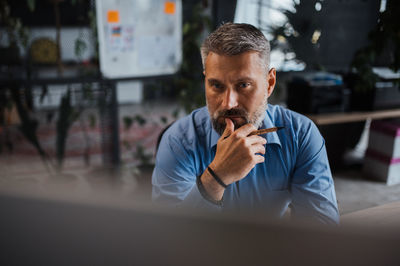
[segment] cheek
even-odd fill
[[[217,104],[216,101],[216,97],[214,97],[210,92],[209,94],[206,90],[206,99],[208,108],[211,112],[215,112]]]
[[[266,92],[262,90],[258,90],[258,91],[244,98],[245,103],[243,104],[245,105],[247,110],[249,113],[253,113],[263,104],[265,95]]]
[[[206,99],[209,106],[209,107],[213,107],[214,109],[217,108],[220,103],[220,97],[216,94],[212,92],[206,91]]]

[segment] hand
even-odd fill
[[[252,136],[247,136],[253,131],[257,129],[251,124],[247,124],[234,131],[234,125],[231,119],[225,118],[226,127],[220,139],[218,140],[216,153],[215,157],[210,166],[225,184],[230,184],[243,178],[254,168],[256,164],[264,162],[264,156],[258,154],[265,154],[265,149],[266,139],[262,137],[254,135]]]

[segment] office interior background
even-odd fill
[[[203,75],[199,47],[204,37],[224,22],[250,23],[260,29],[270,41],[272,49],[270,66],[277,69],[277,85],[269,101],[306,115],[316,123],[325,141],[335,183],[340,214],[356,226],[382,229],[385,220],[393,219],[386,228],[399,229],[395,221],[400,221],[395,204],[400,201],[400,19],[400,3],[393,0],[181,0],[112,0],[82,0],[14,1],[0,0],[0,190],[3,214],[12,218],[3,223],[28,234],[15,237],[8,249],[12,255],[21,240],[26,244],[20,249],[34,248],[31,237],[40,235],[24,227],[52,228],[44,219],[34,224],[25,219],[35,217],[30,211],[35,210],[51,220],[58,205],[63,220],[55,220],[54,224],[60,227],[60,239],[69,239],[67,221],[72,223],[84,237],[107,228],[106,221],[113,225],[130,226],[122,219],[127,215],[137,229],[146,224],[144,232],[129,232],[130,237],[139,236],[142,245],[134,246],[138,250],[151,250],[151,237],[168,245],[164,238],[147,222],[158,218],[172,225],[177,218],[195,224],[213,224],[203,216],[170,218],[168,212],[151,205],[151,177],[158,140],[162,132],[173,122],[205,104]],[[396,258],[389,247],[396,238],[380,238],[382,249],[362,246],[362,237],[348,242],[344,232],[330,243],[330,247],[341,242],[342,258],[349,262],[351,247],[365,266],[387,261],[389,266]],[[123,260],[131,255],[125,247],[120,250],[114,247],[105,258],[121,264],[128,262],[145,262],[149,258],[142,252],[139,260]],[[89,219],[89,212],[103,221],[86,232],[72,217],[78,214]],[[42,251],[31,257],[41,262],[59,262],[59,257]],[[254,225],[246,222],[236,224],[244,239],[253,233]],[[117,229],[99,241],[110,238],[121,244],[131,244]],[[84,251],[91,252],[89,246],[106,248],[91,238],[84,240]],[[283,231],[279,224],[269,224],[265,232]],[[361,247],[376,251],[376,256],[359,254]],[[44,247],[51,249],[50,240],[57,241],[44,233]],[[175,250],[173,262],[180,264],[186,261]],[[114,221],[109,212],[122,209],[128,213],[118,213]],[[107,263],[89,256],[88,262]],[[325,236],[313,234],[314,240],[318,242]],[[234,264],[245,261],[240,258],[229,262]],[[78,218],[87,228],[91,224]],[[82,253],[75,262],[82,263]],[[296,231],[298,238],[305,231]],[[82,206],[99,208],[86,210]],[[204,244],[207,238],[198,237]],[[272,261],[280,261],[277,254]],[[366,240],[377,239],[368,235]],[[157,9],[162,15],[154,15]]]

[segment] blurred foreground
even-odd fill
[[[82,138],[80,132],[73,132],[67,143],[67,157],[62,171],[57,174],[48,172],[39,157],[26,151],[23,141],[17,142],[13,153],[3,153],[0,159],[0,208],[2,215],[0,237],[0,265],[203,265],[207,264],[240,265],[268,264],[279,265],[399,265],[400,257],[397,248],[400,238],[400,219],[399,215],[400,185],[389,187],[382,183],[365,179],[359,169],[341,170],[333,169],[339,207],[342,218],[340,227],[327,227],[319,225],[294,223],[287,220],[273,221],[261,216],[240,216],[230,213],[207,213],[167,208],[155,205],[150,201],[152,163],[157,137],[164,126],[173,120],[171,113],[175,104],[156,104],[145,106],[120,106],[120,117],[141,113],[149,121],[141,127],[134,123],[129,129],[121,121],[120,126],[123,164],[118,172],[103,167],[98,130],[91,131],[92,152],[88,166],[82,158],[82,153],[73,153],[74,149],[82,148]],[[137,156],[137,149],[130,149],[129,144],[142,144],[147,164],[143,164],[143,157]],[[361,213],[355,211],[390,203],[383,208]],[[48,133],[44,141],[50,146],[54,141]],[[167,121],[160,122],[160,116],[165,116]]]
[[[72,182],[50,182],[41,188],[27,183],[23,185],[0,187],[0,208],[2,212],[0,240],[1,253],[0,258],[0,265],[253,265],[257,264],[268,265],[398,265],[400,257],[397,246],[400,239],[400,215],[383,217],[384,221],[372,223],[364,223],[367,217],[344,219],[339,227],[330,227],[312,224],[304,224],[285,221],[271,221],[259,216],[240,217],[230,213],[208,213],[167,208],[155,205],[140,194],[123,193],[124,185],[120,182],[112,182],[105,186],[83,186],[71,188]],[[392,222],[388,222],[386,218],[390,218]]]

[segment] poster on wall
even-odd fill
[[[126,78],[143,77],[172,74],[178,70],[182,59],[182,9],[181,0],[96,0],[97,26],[99,42],[100,62],[100,69],[104,77],[109,78]]]

